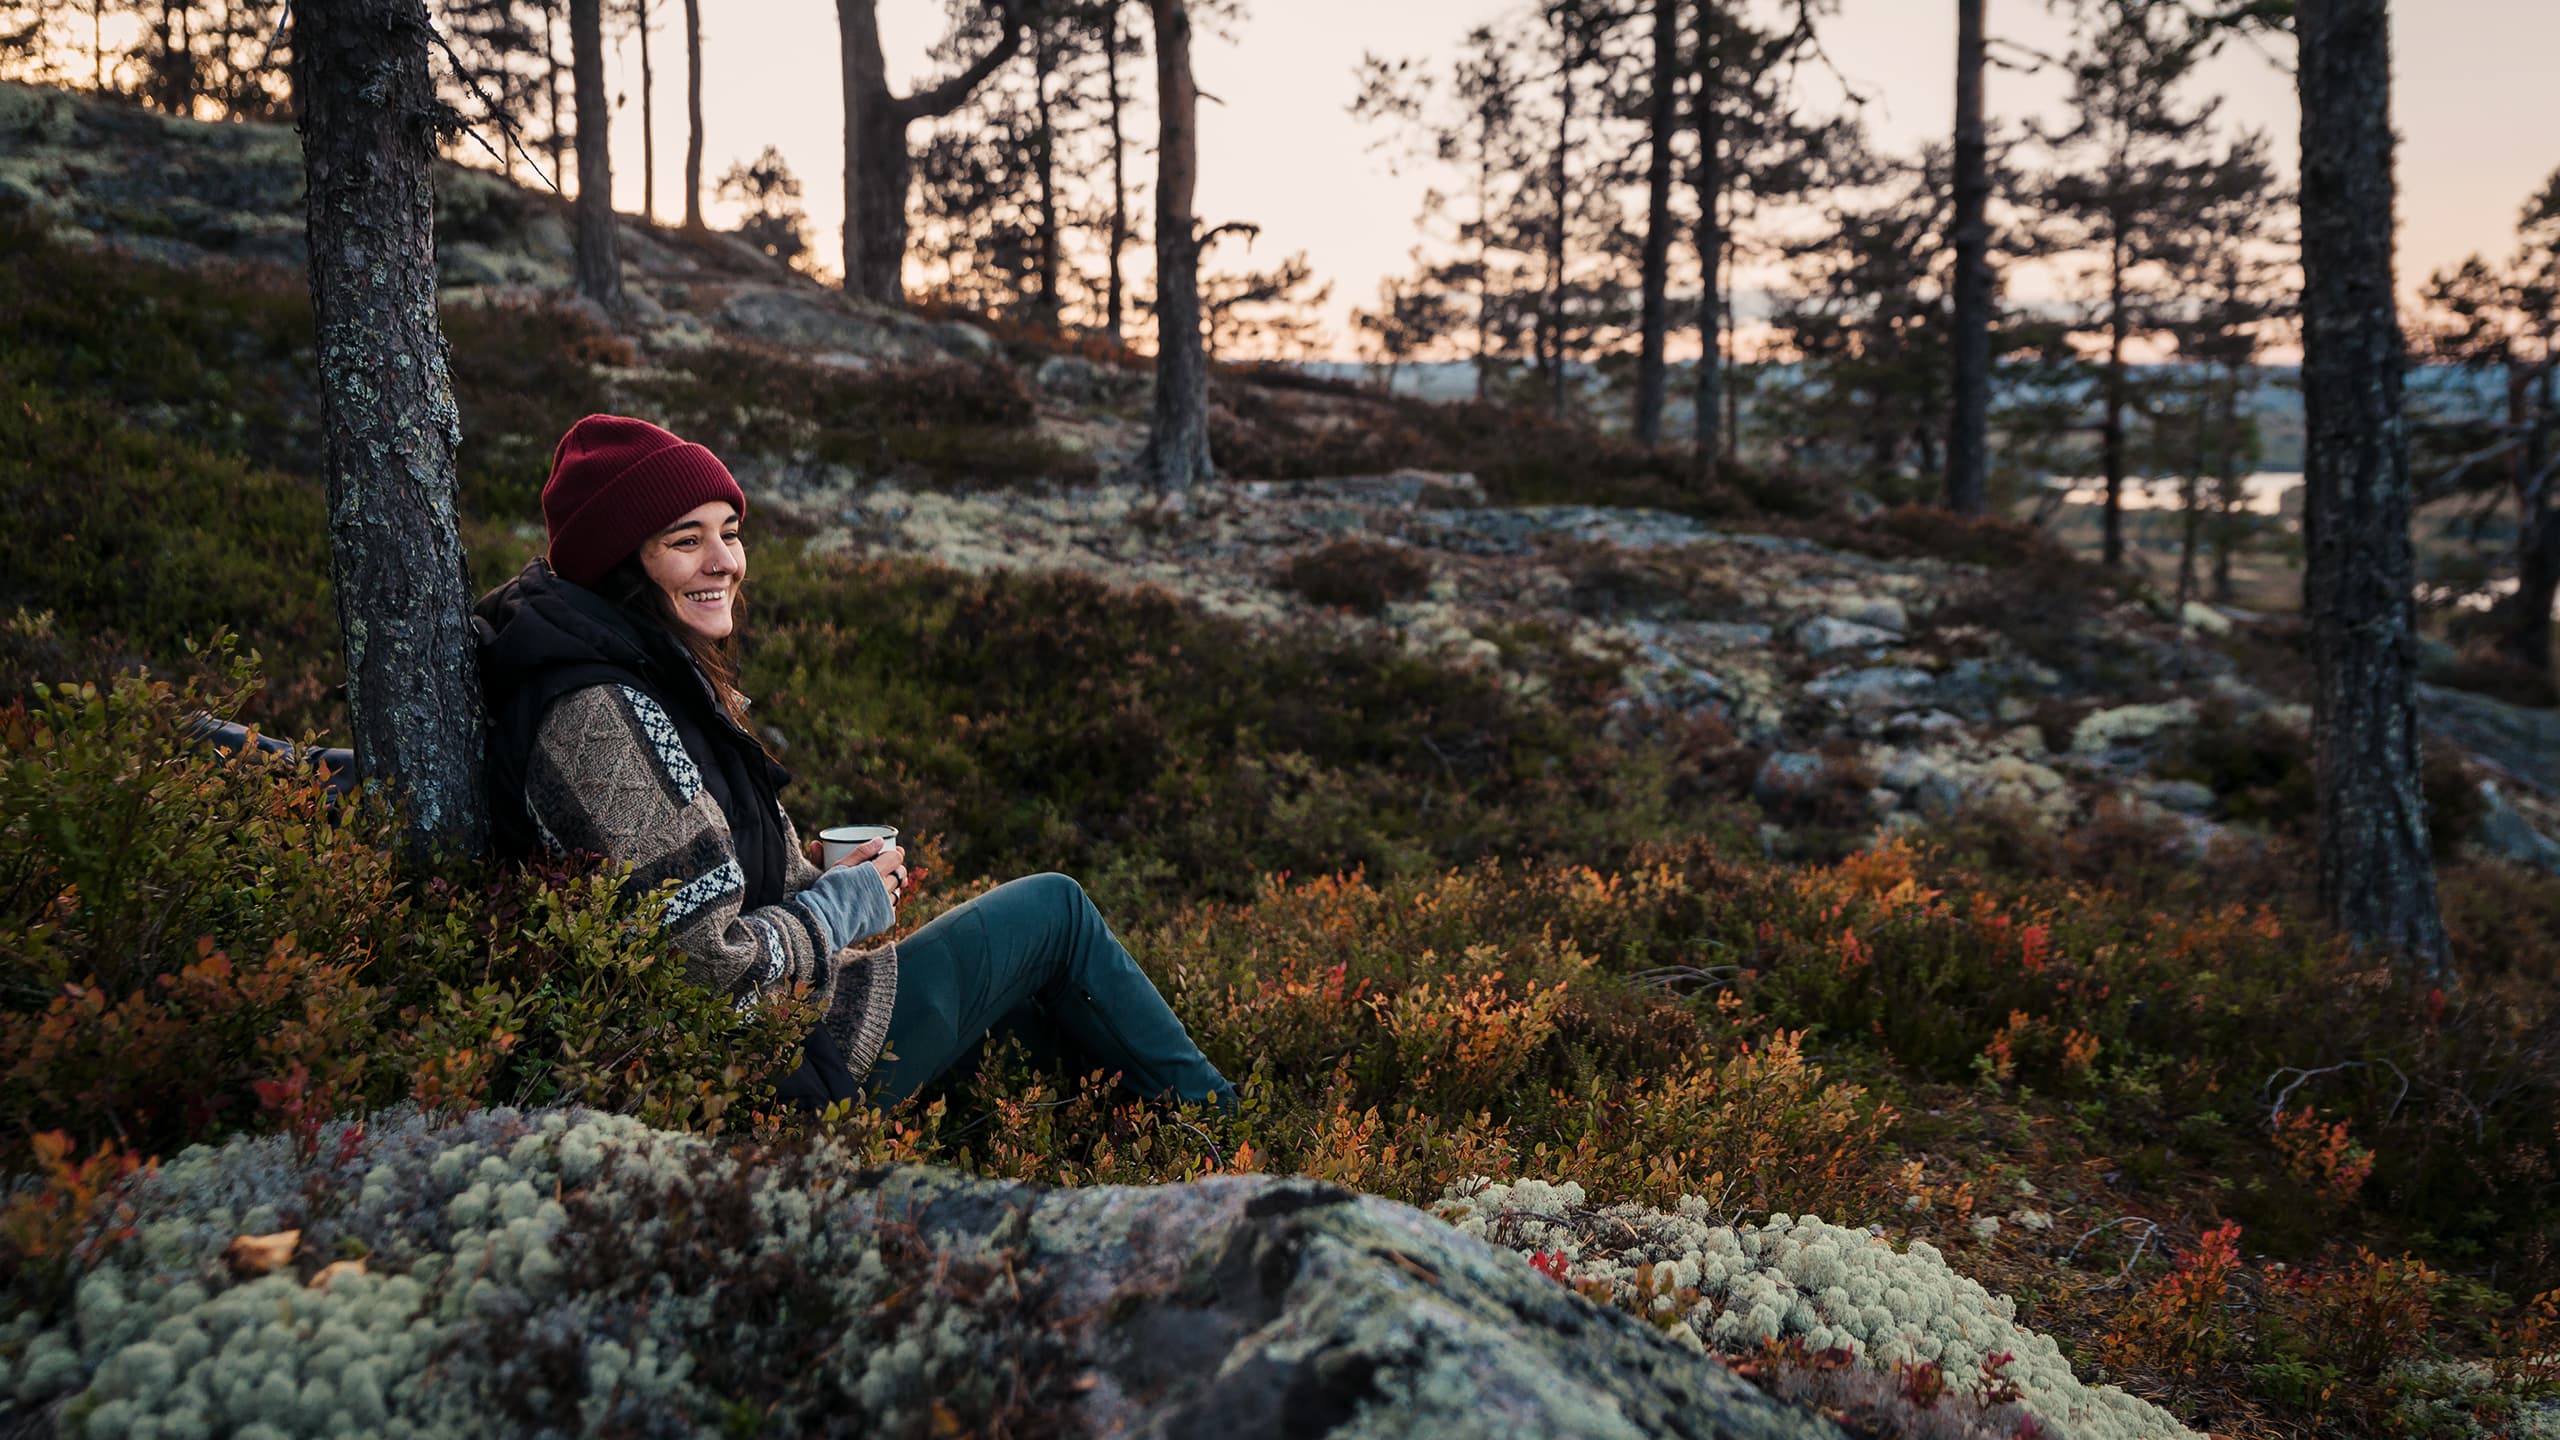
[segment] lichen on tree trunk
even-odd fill
[[[2401,409],[2403,355],[2393,288],[2393,138],[2390,126],[2387,0],[2303,0],[2299,8],[2306,433],[2305,606],[2315,667],[2314,741],[2318,765],[2319,890],[2326,913],[2353,942],[2396,952],[2425,980],[2450,979],[2421,793],[2413,705],[2413,607],[2407,439]]]
[[[454,495],[460,425],[436,306],[432,179],[437,128],[446,116],[426,66],[431,24],[422,0],[346,0],[297,8],[294,52],[307,178],[307,224],[321,394],[327,436],[331,579],[342,626],[358,774],[370,783],[393,782],[406,804],[412,845],[449,844],[477,851],[486,836],[481,703]]]

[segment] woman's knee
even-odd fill
[[[1012,885],[1020,888],[1026,899],[1045,909],[1054,909],[1069,918],[1075,918],[1092,909],[1092,902],[1078,881],[1070,876],[1056,872],[1045,872],[1017,879]]]

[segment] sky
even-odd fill
[[[1424,177],[1396,172],[1379,130],[1354,123],[1347,109],[1362,52],[1443,60],[1468,27],[1519,12],[1522,0],[1253,0],[1233,44],[1202,37],[1194,51],[1202,92],[1198,212],[1205,223],[1252,220],[1263,228],[1248,253],[1231,240],[1216,263],[1264,267],[1301,249],[1336,287],[1326,321],[1346,354],[1348,308],[1374,299],[1381,279],[1407,272]],[[2395,6],[2395,121],[2402,135],[2400,280],[2405,291],[2475,250],[2501,256],[2511,247],[2518,208],[2560,164],[2560,87],[2548,83],[2549,56],[2560,52],[2560,0],[2403,0]],[[775,144],[801,179],[819,263],[836,266],[842,213],[841,91],[832,0],[704,0],[706,178]],[[1944,0],[1845,0],[1822,34],[1835,68],[1864,95],[1871,129],[1886,148],[1908,152],[1952,127],[1955,8]],[[2236,42],[2204,68],[2193,93],[2220,95],[2224,125],[2265,129],[2289,167],[2298,139],[2291,79],[2264,50]],[[660,218],[679,218],[684,141],[681,6],[661,0],[654,54]],[[880,0],[889,71],[902,90],[920,77],[943,22],[943,0]],[[636,52],[626,43],[616,77],[631,100],[616,114],[616,205],[637,212],[642,193]],[[2049,53],[2062,48],[2066,32],[2043,0],[1987,0],[1992,37]],[[1998,70],[1988,80],[1987,106],[1996,124],[2050,111],[2065,87],[2059,76]],[[2057,282],[2022,276],[2015,293],[2032,300]],[[729,212],[705,200],[715,224]]]

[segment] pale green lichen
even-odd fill
[[[2111,1386],[2089,1386],[2076,1378],[2053,1339],[2016,1324],[2015,1304],[1952,1270],[1934,1247],[1917,1240],[1904,1252],[1872,1233],[1778,1213],[1759,1225],[1727,1225],[1704,1202],[1686,1198],[1672,1214],[1630,1204],[1591,1208],[1580,1186],[1528,1180],[1506,1185],[1475,1180],[1449,1186],[1434,1211],[1461,1229],[1529,1255],[1562,1255],[1570,1280],[1605,1282],[1620,1301],[1650,1304],[1668,1318],[1683,1290],[1699,1297],[1679,1315],[1685,1332],[1707,1348],[1744,1354],[1763,1342],[1797,1337],[1811,1350],[1843,1349],[1876,1370],[1890,1372],[1899,1364],[1935,1363],[1960,1393],[1978,1388],[1986,1365],[2006,1353],[1998,1373],[2019,1389],[2022,1406],[2061,1440],[2181,1440],[2193,1434],[2166,1413]],[[1650,1301],[1638,1296],[1637,1271],[1652,1265]]]
[[[836,1204],[818,1205],[791,1174],[742,1169],[731,1154],[699,1138],[654,1131],[625,1116],[491,1112],[451,1126],[396,1115],[377,1127],[346,1170],[319,1175],[328,1203],[313,1214],[311,1180],[276,1138],[186,1151],[133,1194],[137,1234],[79,1280],[68,1312],[49,1330],[20,1315],[0,1336],[0,1394],[29,1410],[64,1398],[62,1433],[104,1439],[216,1434],[433,1436],[626,1430],[650,1434],[719,1433],[733,1398],[705,1376],[704,1341],[737,1347],[725,1373],[753,1380],[785,1430],[822,1412],[852,1412],[891,1432],[928,1425],[934,1402],[992,1405],[1002,1356],[1036,1344],[1007,1329],[1006,1294],[991,1286],[966,1296],[916,1295],[917,1268],[883,1260],[881,1208],[839,1189]],[[304,1233],[296,1268],[235,1283],[220,1258],[234,1236],[295,1227]],[[741,1200],[752,1217],[714,1243],[697,1221]],[[902,1316],[894,1341],[862,1344],[860,1325],[887,1306]],[[362,1253],[370,1269],[307,1284],[324,1257]],[[854,1166],[821,1150],[813,1168],[840,1175]],[[840,1343],[807,1345],[811,1327],[822,1327]]]

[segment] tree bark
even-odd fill
[[[2127,467],[2124,414],[2127,403],[2125,354],[2129,323],[2126,278],[2129,260],[2121,216],[2111,218],[2109,317],[2109,347],[2102,377],[2102,466],[2104,479],[2102,563],[2112,569],[2123,564],[2122,493]]]
[[[1564,325],[1569,195],[1570,128],[1573,116],[1575,54],[1568,20],[1559,19],[1560,61],[1558,84],[1558,113],[1552,179],[1555,209],[1550,245],[1547,291],[1542,309],[1545,353],[1552,416],[1561,421],[1569,413]]]
[[[2553,504],[2555,478],[2548,459],[2553,362],[2547,360],[2531,368],[2514,368],[2509,375],[2509,424],[2518,437],[2512,468],[2512,485],[2517,499],[2516,590],[2493,609],[2498,648],[2509,658],[2547,677],[2553,673],[2552,645],[2554,596],[2560,593],[2560,507]]]
[[[688,64],[687,100],[688,136],[685,169],[686,192],[684,226],[689,231],[699,233],[705,228],[700,206],[704,141],[702,109],[702,59],[700,13],[700,0],[684,0]]]
[[[1105,334],[1114,345],[1122,343],[1125,298],[1123,256],[1128,240],[1123,113],[1123,99],[1120,83],[1120,3],[1110,0],[1105,30],[1106,81],[1111,138],[1110,149],[1113,194],[1110,215]]]
[[[2206,366],[2197,390],[2191,463],[2181,485],[2181,544],[2175,596],[2175,622],[2183,641],[2187,606],[2194,597],[2202,533],[2202,502],[2205,479],[2212,467],[2212,430],[2217,388],[2211,366]]]
[[[1037,192],[1037,278],[1040,290],[1031,315],[1036,326],[1053,335],[1059,331],[1061,303],[1059,295],[1060,253],[1056,196],[1055,140],[1050,81],[1054,60],[1045,26],[1033,45],[1033,79],[1037,131],[1034,144],[1033,167]]]
[[[2319,890],[2325,912],[2355,945],[2391,951],[2424,982],[2451,983],[2430,855],[2413,712],[2413,605],[2407,441],[2402,412],[2402,353],[2393,280],[2394,191],[2387,0],[2302,0],[2298,7],[2305,414],[2306,418],[2305,609],[2316,676],[2312,726],[2318,773]]]
[[[1952,412],[1947,449],[1945,500],[1950,512],[1973,517],[1984,513],[1987,487],[1987,432],[1990,373],[1989,327],[1991,298],[1987,207],[1989,190],[1984,102],[1986,55],[1983,0],[1958,0],[1958,54],[1953,181],[1955,270],[1953,296]]]
[[[1010,5],[1006,5],[1002,36],[958,75],[928,90],[902,98],[889,91],[878,26],[876,0],[836,0],[845,103],[846,195],[846,291],[889,306],[903,304],[903,262],[907,237],[907,201],[912,181],[912,160],[905,133],[913,121],[949,114],[1017,50],[1022,28]]]
[[[1696,242],[1702,274],[1698,324],[1701,348],[1696,378],[1694,431],[1701,479],[1714,481],[1723,447],[1722,294],[1725,239],[1721,206],[1725,180],[1721,92],[1722,82],[1718,0],[1699,0],[1698,37],[1699,82],[1693,102],[1700,145]]]
[[[621,281],[609,148],[609,109],[604,72],[601,0],[570,0],[579,183],[576,205],[575,265],[578,292],[618,318],[628,309]]]
[[[1666,382],[1667,281],[1672,225],[1671,205],[1672,144],[1677,123],[1677,88],[1679,0],[1654,0],[1653,54],[1647,223],[1642,252],[1640,356],[1635,401],[1634,430],[1638,442],[1649,448],[1660,445]]]
[[[653,228],[656,224],[655,200],[654,99],[653,75],[649,42],[650,20],[650,0],[636,0],[641,79],[643,134],[643,220]]]
[[[1154,33],[1158,85],[1159,147],[1156,217],[1157,301],[1157,354],[1150,435],[1138,466],[1160,492],[1175,493],[1215,477],[1207,429],[1207,375],[1197,278],[1200,241],[1193,209],[1197,175],[1196,88],[1190,61],[1190,23],[1185,0],[1148,0]]]
[[[2234,600],[2231,559],[2238,538],[2244,487],[2238,469],[2240,458],[2240,435],[2237,399],[2245,379],[2243,365],[2235,362],[2226,365],[2220,391],[2221,408],[2216,457],[2216,520],[2214,538],[2213,599],[2226,605]]]
[[[455,509],[455,454],[461,431],[436,304],[432,179],[441,106],[426,62],[431,28],[424,0],[340,0],[298,8],[293,54],[306,166],[309,267],[327,448],[332,583],[346,652],[347,696],[359,777],[398,788],[415,853],[442,844],[476,852],[487,836],[481,706],[463,554]]]
[[[561,121],[560,93],[562,68],[557,57],[557,0],[540,0],[539,7],[543,25],[544,87],[549,132],[545,142],[551,161],[549,181],[555,188],[562,183],[566,137]]]

